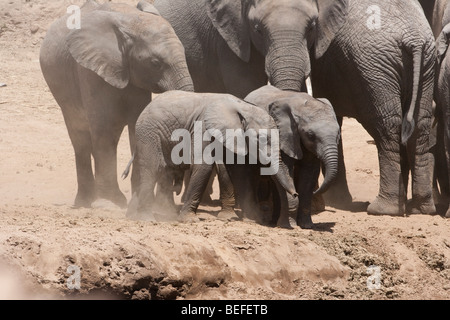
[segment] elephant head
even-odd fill
[[[320,159],[324,167],[325,175],[323,182],[319,188],[315,193],[322,193],[326,191],[337,176],[338,168],[338,148],[340,137],[340,128],[331,104],[327,99],[302,98],[297,95],[292,97],[278,100],[269,105],[269,112],[279,125],[280,129],[280,135],[294,137],[293,142],[285,145],[286,152],[291,152],[296,148],[300,141],[302,146]],[[284,123],[290,123],[290,126],[280,125]]]
[[[287,90],[300,91],[303,84],[310,73],[310,53],[318,60],[326,51],[337,32],[346,20],[348,8],[347,0],[276,0],[206,0],[207,12],[213,23],[232,51],[244,61],[249,62],[252,46],[265,57],[265,68],[270,82],[279,89]]]
[[[269,113],[276,123],[280,132],[280,148],[288,157],[298,160],[302,159],[302,147],[312,153],[320,159],[325,168],[325,178],[322,184],[316,193],[324,192],[335,178],[337,174],[338,146],[340,138],[340,128],[333,108],[329,101],[325,99],[316,99],[305,93],[300,93],[280,90],[270,85],[267,85],[254,91],[247,96],[245,100],[255,104]]]
[[[81,12],[81,28],[71,30],[65,42],[73,58],[82,66],[96,73],[112,86],[122,89],[131,84],[139,88],[157,93],[175,89],[189,91],[193,91],[193,84],[189,74],[185,58],[184,48],[169,23],[159,16],[156,9],[151,10],[152,6],[147,3],[145,13],[135,8],[128,9],[124,12],[115,12],[113,7],[104,5],[93,11]]]
[[[267,171],[267,175],[271,175],[273,179],[277,182],[290,194],[295,197],[297,196],[293,179],[293,173],[281,159],[281,154],[279,151],[279,131],[276,124],[270,115],[262,109],[237,99],[231,96],[227,96],[231,103],[228,103],[207,108],[205,112],[205,126],[207,130],[219,130],[226,139],[223,142],[224,146],[235,154],[242,156],[246,155],[250,157],[254,156],[254,160],[259,160],[259,163],[270,164],[270,168],[275,168],[275,171]],[[243,147],[238,143],[236,143],[235,137],[239,141],[245,141],[246,143]],[[229,134],[231,128],[234,132],[234,136]],[[252,150],[251,146],[256,146],[259,148]]]

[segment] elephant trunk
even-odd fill
[[[338,170],[338,150],[337,146],[332,146],[325,150],[319,157],[322,162],[324,166],[324,176],[325,174],[324,180],[321,185],[313,194],[320,194],[325,192],[330,186],[333,182],[337,176]]]
[[[192,92],[194,91],[194,87],[193,82],[191,77],[186,63],[183,58],[181,62],[175,63],[172,67],[173,72],[169,75],[163,85],[164,91],[175,90],[187,91]]]
[[[309,53],[306,45],[301,45],[302,34],[290,32],[289,33],[283,32],[281,33],[276,33],[272,35],[272,44],[269,48],[266,58],[266,72],[272,85],[282,90],[301,91],[302,86],[308,77],[309,77],[311,68],[309,58]]]

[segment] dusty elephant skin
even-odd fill
[[[444,153],[447,166],[447,176],[443,178],[447,185],[441,183],[441,189],[446,197],[446,200],[449,201],[449,196],[448,189],[450,178],[450,152],[449,154],[450,146],[450,68],[450,54],[448,50],[448,46],[450,37],[450,23],[446,23],[436,41],[439,65],[439,73],[437,79],[435,94],[437,116],[439,120],[438,126],[442,126],[442,130],[437,131],[443,135],[443,140],[445,148],[445,153]],[[450,216],[450,203],[445,216],[449,218]],[[450,15],[450,6],[447,7],[445,16]],[[439,180],[440,183],[443,180]],[[438,177],[438,179],[443,177]],[[447,189],[444,188],[445,185]]]
[[[280,89],[299,91],[304,87],[304,83],[310,72],[309,50],[314,51],[316,58],[320,58],[327,49],[335,33],[344,21],[343,17],[346,0],[330,1],[326,0],[302,1],[293,0],[261,1],[222,0],[218,1],[202,0],[155,0],[154,5],[173,26],[178,36],[186,49],[187,60],[196,90],[203,92],[225,92],[243,98],[252,91],[269,82]]]
[[[435,120],[437,123],[434,133],[436,137],[435,145],[433,147],[433,152],[435,164],[433,182],[433,191],[438,205],[445,208],[446,212],[446,217],[450,217],[450,210],[448,210],[450,203],[450,186],[449,155],[448,151],[450,147],[448,138],[449,136],[448,132],[450,124],[448,116],[449,112],[449,88],[449,67],[448,50],[450,23],[450,1],[446,0],[431,0],[429,1],[420,1],[430,25],[436,38],[436,43],[438,67],[437,71],[434,95],[434,99],[436,103],[435,116]]]
[[[72,209],[77,180],[72,146],[61,111],[43,77],[38,60],[40,46],[51,23],[66,12],[67,7],[73,4],[82,5],[85,0],[56,0],[4,1],[0,5],[0,82],[8,85],[0,88],[0,299],[189,299],[266,300],[448,300],[450,296],[450,220],[437,215],[411,215],[404,217],[369,215],[362,209],[350,211],[327,206],[325,211],[313,216],[314,230],[271,228],[248,221],[227,221],[216,218],[221,206],[198,206],[199,223],[187,224],[175,222],[162,223],[128,220],[124,209],[115,206]],[[355,119],[344,118],[342,130],[348,185],[355,202],[368,202],[378,195],[379,171],[377,152],[373,139]],[[122,172],[130,159],[129,137],[127,129],[121,137],[117,150],[118,171]],[[131,198],[130,180],[119,179],[118,184],[127,198]],[[71,281],[78,266],[80,273],[80,289],[73,288]],[[135,6],[138,0],[112,0]],[[212,200],[219,198],[216,180]],[[175,197],[176,204],[181,205],[180,197]]]
[[[435,66],[435,46],[431,30],[419,5],[413,1],[404,2],[393,0],[385,1],[381,4],[368,0],[359,1],[349,0],[345,22],[322,57],[312,61],[312,84],[315,96],[329,98],[341,122],[343,116],[355,117],[373,138],[378,150],[380,174],[379,196],[368,206],[368,212],[374,214],[403,215],[406,211],[406,192],[408,184],[408,173],[412,173],[412,200],[407,212],[430,214],[436,211],[432,196],[431,181],[432,164],[429,149],[429,135],[431,127],[432,106]],[[338,205],[352,200],[346,188],[343,158],[341,158],[337,183],[325,194],[327,203]]]
[[[69,29],[67,25],[69,14],[57,20],[50,28],[42,44],[40,58],[41,68],[47,83],[62,111],[75,153],[78,182],[78,191],[75,201],[75,207],[89,207],[96,198],[107,199],[122,207],[127,205],[126,198],[119,188],[117,180],[117,166],[116,153],[117,145],[124,127],[128,126],[131,149],[134,150],[134,129],[137,118],[142,110],[151,101],[151,92],[160,92],[173,89],[193,91],[193,85],[187,68],[183,48],[170,25],[153,11],[150,4],[142,7],[145,12],[124,4],[108,4],[100,5],[93,1],[88,1],[81,9],[80,28]],[[95,179],[91,161],[91,154],[95,162]]]
[[[289,174],[289,170],[280,158],[277,144],[273,146],[277,154],[272,151],[272,137],[268,130],[278,131],[274,120],[264,111],[229,94],[193,93],[178,91],[170,91],[162,94],[146,107],[139,117],[136,124],[136,138],[137,142],[133,161],[134,167],[138,174],[138,185],[128,208],[128,216],[154,220],[152,209],[159,200],[154,195],[155,184],[165,180],[171,182],[175,178],[174,174],[178,174],[191,167],[192,174],[186,192],[185,200],[180,212],[179,220],[186,221],[192,213],[196,212],[213,170],[214,163],[208,163],[203,157],[203,150],[207,148],[204,138],[205,131],[219,131],[222,137],[219,141],[221,150],[226,148],[222,156],[218,160],[226,166],[243,166],[228,158],[227,149],[234,155],[254,157],[260,163],[268,164],[275,169],[271,176],[286,191],[293,196],[297,196],[292,178]],[[235,142],[235,136],[230,136],[229,130],[241,136],[243,144]],[[262,149],[260,134],[264,134],[266,151]],[[244,134],[251,131],[256,135],[248,137],[248,144]],[[167,187],[167,197],[173,197],[172,189]],[[174,141],[174,133],[180,132],[186,134],[180,137],[176,136]],[[247,193],[246,188],[242,188],[242,194]],[[174,159],[182,153],[182,159]],[[250,145],[258,147],[254,151]],[[227,179],[233,179],[232,173]],[[183,138],[181,142],[176,139]],[[185,147],[178,149],[180,145]],[[190,141],[186,142],[187,137]]]
[[[338,145],[340,137],[340,128],[333,109],[327,100],[318,100],[305,93],[301,93],[280,90],[272,86],[268,85],[254,91],[247,96],[244,100],[255,104],[270,114],[274,119],[280,131],[280,149],[292,161],[288,161],[289,169],[293,173],[297,190],[299,194],[298,207],[294,206],[294,214],[297,220],[297,225],[303,228],[312,228],[313,224],[311,220],[311,204],[313,193],[320,194],[326,191],[336,178],[338,169]],[[294,199],[280,189],[281,210],[279,226],[288,224],[287,217],[293,205],[289,205]],[[321,162],[324,166],[325,178],[318,190],[314,190],[319,175]]]

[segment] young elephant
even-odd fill
[[[448,48],[450,41],[450,22],[443,29],[437,40],[437,47],[438,59],[440,63],[440,67],[435,90],[435,94],[437,117],[443,120],[443,124],[444,128],[443,132],[445,145],[445,153],[447,165],[447,173],[450,173],[450,55]],[[445,216],[450,219],[450,204]],[[447,176],[447,184],[450,183],[450,174]]]
[[[126,196],[120,191],[117,180],[117,162],[116,155],[118,142],[124,127],[128,125],[131,149],[135,147],[134,131],[135,123],[140,113],[151,100],[151,93],[175,89],[193,91],[193,85],[187,66],[183,47],[169,23],[158,15],[157,11],[151,4],[140,2],[139,9],[123,4],[106,3],[102,5],[90,0],[81,9],[81,16],[79,28],[70,29],[68,25],[69,15],[60,18],[51,26],[42,44],[40,55],[41,68],[45,79],[54,97],[61,109],[75,153],[78,187],[75,203],[75,207],[89,207],[97,197],[109,200],[122,207],[127,205]],[[95,162],[95,177],[92,169],[91,154]]]
[[[270,161],[270,166],[268,174],[290,194],[296,196],[295,187],[286,167],[279,159],[278,144],[276,140],[278,131],[275,122],[266,112],[229,94],[193,93],[178,91],[171,91],[158,96],[142,113],[136,122],[136,146],[133,163],[133,170],[138,172],[138,186],[129,205],[127,216],[133,218],[141,218],[154,221],[153,207],[159,199],[155,199],[154,191],[156,183],[169,179],[169,186],[173,180],[173,173],[192,168],[192,174],[187,188],[185,200],[181,210],[179,219],[183,221],[196,212],[202,195],[207,185],[214,166],[219,163],[224,163],[226,169],[230,166],[241,166],[234,160],[236,156],[242,157],[248,154],[267,166]],[[227,174],[219,170],[219,179]],[[235,138],[239,141],[235,145]],[[257,149],[251,148],[257,145]]]
[[[340,137],[340,128],[332,106],[326,99],[316,99],[307,94],[290,91],[282,91],[272,86],[267,85],[249,94],[244,100],[255,104],[270,114],[277,124],[280,131],[280,147],[284,157],[291,158],[285,161],[289,165],[289,170],[294,171],[296,189],[299,194],[298,212],[295,212],[297,217],[297,224],[303,228],[311,228],[313,224],[311,218],[311,204],[313,193],[319,194],[326,191],[336,177],[338,165],[338,145]],[[294,206],[282,202],[293,200],[287,195],[282,195],[279,199],[281,208],[279,224],[288,226],[289,209]],[[314,190],[320,171],[320,163],[324,165],[325,176],[323,182],[318,190]],[[297,160],[295,154],[299,152],[292,148],[302,149],[303,157]],[[282,111],[288,109],[289,113]],[[277,195],[276,191],[271,194]]]

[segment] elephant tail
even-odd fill
[[[122,174],[122,176],[121,176],[123,180],[127,178],[130,172],[130,170],[135,158],[135,157],[134,153],[126,168]]]
[[[406,114],[403,119],[402,127],[401,138],[402,145],[406,145],[409,139],[414,132],[415,126],[414,113],[415,113],[419,98],[419,94],[420,80],[422,72],[422,63],[424,46],[417,46],[412,48],[413,64],[413,81],[411,101],[409,108]]]

